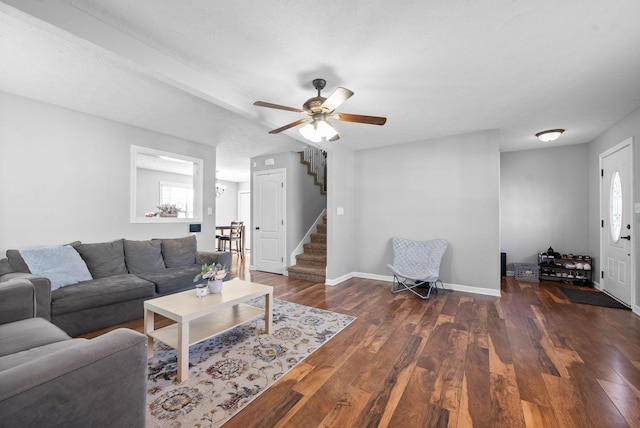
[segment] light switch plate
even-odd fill
[[[337,211],[336,214],[339,215],[344,215],[344,208],[342,207],[337,207]]]

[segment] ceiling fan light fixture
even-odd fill
[[[331,141],[339,140],[340,136],[330,122],[325,119],[329,117],[339,121],[368,124],[384,125],[386,121],[385,117],[372,116],[342,113],[338,113],[334,111],[353,95],[353,91],[340,87],[336,88],[328,97],[321,96],[321,90],[325,88],[326,83],[325,79],[316,79],[312,81],[318,95],[306,101],[301,109],[281,105],[262,101],[256,101],[252,104],[257,106],[301,113],[306,113],[308,117],[295,121],[276,129],[269,131],[270,134],[276,134],[297,126],[307,123],[304,127],[298,130],[304,138],[315,143],[320,143],[324,139]]]
[[[304,138],[313,142],[318,143],[322,142],[322,140],[329,140],[333,138],[339,134],[333,127],[330,123],[323,119],[317,119],[312,122],[306,125],[299,129],[299,131]]]
[[[319,135],[327,140],[328,140],[336,136],[338,133],[335,129],[331,124],[324,120],[322,120],[316,123],[316,130]]]
[[[553,130],[548,130],[539,132],[534,135],[541,141],[544,142],[550,142],[554,141],[560,137],[565,130],[563,129],[551,129]]]
[[[299,129],[300,134],[306,139],[312,142],[316,143],[320,143],[322,140],[322,138],[317,131],[314,123],[309,123]]]

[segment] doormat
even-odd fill
[[[562,292],[568,297],[571,302],[581,304],[586,304],[605,307],[630,310],[631,309],[605,293],[598,291],[591,291],[559,287]]]

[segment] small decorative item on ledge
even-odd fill
[[[211,265],[203,264],[201,267],[201,273],[196,275],[193,281],[196,282],[203,279],[208,281],[209,292],[213,294],[221,292],[222,288],[222,281],[227,274],[227,269],[220,264],[215,264]]]
[[[214,294],[220,293],[222,289],[223,280],[211,280],[209,282],[208,280],[208,285],[209,293]]]
[[[207,295],[208,293],[208,291],[207,284],[197,284],[196,287],[196,295],[199,297],[203,297]]]
[[[177,217],[179,212],[182,210],[179,208],[174,204],[172,204],[166,203],[156,207],[160,210],[159,213],[158,213],[160,217]]]

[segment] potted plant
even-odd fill
[[[165,203],[156,207],[160,210],[159,213],[160,217],[176,217],[178,216],[178,212],[182,211],[181,209],[176,206],[176,204]]]
[[[196,282],[200,280],[200,279],[207,280],[209,288],[209,292],[213,294],[221,292],[222,286],[222,281],[227,274],[227,269],[223,265],[219,264],[211,264],[213,265],[203,264],[201,267],[201,272],[195,276],[193,281]]]

